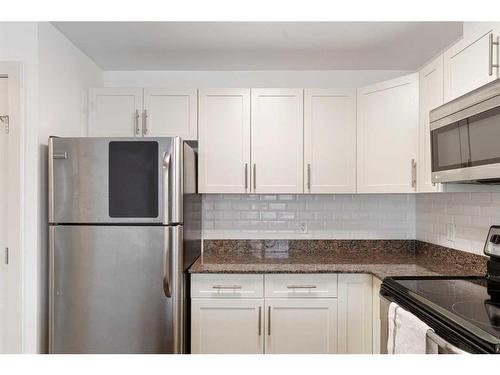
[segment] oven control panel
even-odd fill
[[[491,226],[489,230],[484,249],[484,253],[489,256],[491,256],[500,257],[500,226]]]

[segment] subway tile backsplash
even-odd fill
[[[264,195],[210,194],[203,196],[203,235],[205,239],[305,239],[309,238],[322,239],[414,239],[416,234],[415,223],[415,194],[401,194],[365,195],[361,194],[331,195]]]
[[[489,225],[500,225],[500,192],[476,192],[472,193],[385,194],[309,195],[249,195],[227,194],[203,195],[203,234],[206,239],[400,239],[416,239],[481,255]],[[449,238],[449,225],[453,226],[454,238]],[[302,228],[307,229],[304,234]]]
[[[484,243],[490,225],[500,225],[500,193],[491,192],[483,193],[457,193],[417,194],[416,199],[416,239],[482,255]],[[454,234],[450,232],[450,225],[455,226],[452,230]]]

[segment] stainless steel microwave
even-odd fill
[[[500,184],[500,78],[492,82],[439,107],[430,112],[430,118],[432,173],[432,183],[455,182],[478,183]]]

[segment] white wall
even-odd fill
[[[492,192],[476,193],[455,193],[421,194],[417,195],[416,202],[416,238],[420,240],[481,255],[483,254],[483,248],[490,225],[500,225],[500,193]],[[451,241],[447,239],[447,224],[455,225],[455,239]]]
[[[102,85],[102,70],[53,26],[48,23],[38,23],[39,96],[39,115],[38,134],[39,164],[38,203],[39,207],[38,218],[38,224],[39,250],[37,263],[38,287],[39,351],[46,351],[47,338],[46,323],[48,318],[47,289],[48,284],[47,271],[47,257],[48,241],[47,220],[48,216],[47,209],[47,144],[49,135],[62,136],[84,136],[86,132],[88,87],[98,87]]]
[[[273,87],[336,88],[353,88],[360,87],[384,80],[408,74],[408,71],[381,70],[376,71],[352,70],[339,70],[335,71],[108,71],[104,72],[104,86],[111,87],[169,87],[190,88],[227,87]]]
[[[415,239],[415,194],[381,194],[365,195],[361,194],[329,195],[273,195],[203,194],[203,238],[208,239],[353,239]],[[302,222],[307,225],[307,234],[299,233],[299,227]]]

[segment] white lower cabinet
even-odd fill
[[[372,345],[373,325],[372,302],[373,304],[372,276],[365,274],[340,274],[338,278],[338,296],[339,300],[338,319],[339,353],[354,354],[370,354],[373,350]]]
[[[380,298],[379,294],[382,281],[376,277],[373,277],[372,290],[372,303],[373,325],[372,330],[373,334],[372,341],[372,350],[373,354],[380,354],[380,334],[381,330],[380,307]]]
[[[370,353],[377,348],[371,340],[376,340],[377,333],[372,331],[377,324],[371,321],[379,316],[372,313],[376,307],[374,303],[376,284],[372,284],[372,276],[364,274],[273,274],[266,275],[221,274],[193,274],[191,286],[191,353],[223,353],[316,354],[353,353]]]
[[[337,353],[337,298],[321,299],[313,298],[305,299],[288,298],[290,299],[272,299],[266,300],[266,327],[265,352],[271,354],[332,354]]]
[[[201,353],[206,354],[260,354],[264,353],[263,335],[264,323],[263,315],[264,303],[262,299],[209,299],[196,298],[191,300],[191,350],[193,354]]]

